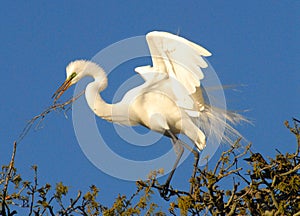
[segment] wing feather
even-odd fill
[[[168,78],[174,79],[186,89],[187,94],[191,96],[194,102],[194,110],[201,111],[204,105],[202,93],[200,87],[200,82],[204,77],[202,69],[209,66],[203,57],[209,56],[212,54],[204,48],[186,39],[176,35],[171,34],[171,33],[154,31],[147,34],[146,38],[152,58],[153,66],[145,66],[136,68],[135,71],[141,74],[145,80],[152,80],[154,76],[153,74],[165,74]],[[173,88],[174,95],[178,95],[182,94],[180,88]],[[152,73],[152,76],[146,76],[147,73]],[[178,100],[178,104],[183,104]]]
[[[203,56],[209,56],[212,54],[204,48],[184,38],[165,32],[159,32],[155,31],[147,34],[146,37],[152,58],[154,70],[163,73],[167,73],[169,77],[174,78],[180,82],[188,91],[191,94],[196,92],[196,87],[200,87],[200,80],[204,78],[204,75],[201,68],[205,68],[208,66],[206,62],[203,58]]]
[[[146,38],[151,55],[153,66],[144,66],[135,68],[135,71],[141,75],[144,79],[146,81],[153,83],[158,82],[166,78],[171,79],[172,87],[169,87],[178,105],[186,110],[189,114],[189,115],[194,117],[199,114],[199,112],[203,110],[205,104],[200,86],[200,82],[204,77],[202,69],[209,67],[203,57],[209,56],[212,54],[204,48],[180,36],[165,32],[154,31],[147,34]],[[193,105],[189,101],[190,99]]]

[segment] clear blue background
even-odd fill
[[[13,142],[18,136],[28,120],[52,104],[51,96],[65,78],[65,67],[71,60],[92,58],[98,51],[115,42],[132,36],[143,35],[152,30],[161,30],[176,33],[203,45],[214,54],[209,59],[223,84],[243,84],[247,86],[238,88],[239,92],[227,91],[229,108],[239,110],[250,109],[245,115],[253,120],[254,126],[244,125],[238,128],[244,136],[253,143],[254,150],[272,156],[277,148],[283,152],[295,150],[294,138],[283,125],[284,120],[294,117],[300,118],[299,86],[300,32],[300,1],[154,1],[150,2],[130,1],[125,2],[119,1],[31,1],[14,3],[2,1],[0,5],[0,69],[1,73],[0,88],[1,95],[0,116],[0,164],[8,163]],[[101,172],[89,162],[82,152],[77,142],[73,129],[70,112],[67,120],[62,113],[51,113],[41,124],[39,129],[27,135],[18,148],[16,165],[25,178],[32,178],[31,165],[37,164],[39,168],[39,177],[40,183],[63,181],[66,185],[70,185],[75,192],[79,189],[86,190],[90,184],[95,184],[101,188],[100,199],[103,203],[109,205],[118,193],[131,195],[135,188],[135,183],[116,179]],[[173,183],[174,187],[184,187],[191,172],[192,156],[177,170]],[[115,83],[120,83],[134,73],[131,67],[124,70],[118,81],[109,81],[110,88],[106,91],[111,92],[118,87]],[[72,97],[72,91],[68,91],[65,98]],[[214,160],[218,159],[220,152],[214,156]],[[118,141],[121,152],[123,145]],[[109,101],[110,93],[105,93]],[[110,141],[115,144],[113,136]],[[145,65],[150,61],[145,59]],[[220,151],[227,148],[223,146]],[[104,133],[110,133],[109,129]]]

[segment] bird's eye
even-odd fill
[[[70,75],[69,79],[73,79],[77,74],[78,73],[74,72]]]

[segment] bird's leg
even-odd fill
[[[160,195],[166,200],[169,200],[170,196],[168,196],[168,191],[171,180],[174,173],[181,158],[184,151],[183,144],[183,142],[176,137],[171,131],[167,130],[168,135],[171,137],[172,143],[175,150],[175,152],[177,156],[176,160],[173,166],[172,170],[169,175],[165,183],[160,191]]]
[[[191,147],[185,143],[183,143],[186,148],[194,154],[194,162],[193,166],[194,166],[192,177],[193,178],[195,178],[198,167],[199,157],[200,156],[199,151]],[[190,194],[194,192],[193,191],[192,183],[190,189]]]
[[[180,144],[179,145],[180,147],[184,146],[185,147],[191,152],[194,154],[194,160],[192,178],[195,178],[197,172],[199,159],[200,155],[198,150],[191,147],[187,144],[178,139],[174,134],[169,131],[167,131],[170,135],[172,139],[173,144],[176,151],[176,145]],[[190,192],[191,193],[193,193],[193,188],[191,183]],[[173,174],[175,171],[174,169]],[[176,170],[176,167],[175,168]]]

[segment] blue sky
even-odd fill
[[[284,152],[294,150],[294,139],[285,128],[283,124],[284,120],[294,117],[300,118],[299,86],[300,32],[300,1],[175,1],[170,2],[162,1],[143,3],[139,1],[92,1],[88,3],[81,1],[31,1],[14,3],[1,1],[0,14],[0,54],[1,72],[0,87],[2,100],[0,108],[0,164],[8,163],[13,141],[17,138],[27,121],[52,104],[51,96],[65,78],[65,66],[73,59],[91,59],[97,52],[113,43],[126,38],[145,34],[153,30],[161,30],[179,34],[204,46],[214,54],[209,59],[223,84],[246,85],[238,88],[239,92],[226,90],[228,107],[236,110],[250,110],[245,115],[253,120],[254,126],[244,125],[237,128],[253,144],[254,150],[272,156],[277,148]],[[70,112],[67,120],[62,113],[52,113],[42,122],[39,129],[28,134],[19,146],[17,154],[17,167],[24,176],[29,178],[33,175],[29,167],[33,164],[38,164],[41,183],[61,181],[75,189],[87,189],[89,185],[95,184],[101,188],[100,199],[105,204],[111,203],[118,193],[130,195],[134,191],[135,183],[117,179],[104,174],[89,162],[78,145],[74,131]],[[174,177],[174,186],[182,187],[190,175],[192,158],[188,158],[180,167]],[[116,81],[109,81],[110,87],[104,95],[109,100],[112,92],[117,88],[119,83],[134,74],[131,66],[127,68],[122,66],[124,73],[115,76]],[[114,135],[111,139],[112,145],[123,145]],[[69,91],[64,98],[72,97],[72,91]],[[97,120],[98,124],[107,124],[100,120]],[[106,133],[111,133],[108,125]],[[144,59],[146,65],[150,59]],[[143,58],[138,62],[143,64]]]

